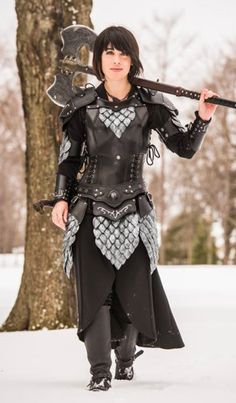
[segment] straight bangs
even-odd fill
[[[122,35],[122,33],[115,31],[108,31],[106,35],[104,37],[104,42],[102,45],[102,51],[107,50],[109,44],[111,44],[113,48],[114,48],[132,57],[132,49],[130,43],[124,35]]]

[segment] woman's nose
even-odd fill
[[[117,54],[115,55],[114,56],[114,60],[113,60],[115,64],[121,63],[120,62],[120,56],[121,55]]]

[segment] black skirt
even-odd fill
[[[136,345],[144,347],[157,347],[168,349],[185,347],[177,326],[159,276],[157,268],[151,276],[149,258],[146,249],[141,240],[134,252],[119,270],[116,269],[95,244],[93,231],[92,214],[86,213],[78,232],[73,247],[73,268],[75,272],[78,310],[78,330],[77,334],[80,340],[84,342],[84,331],[93,320],[100,307],[109,300],[111,320],[111,345],[114,349],[123,338],[127,322],[132,322],[139,332]]]

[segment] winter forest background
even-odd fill
[[[89,378],[89,370],[83,343],[78,342],[76,334],[77,313],[74,276],[69,281],[62,271],[61,250],[63,232],[52,224],[49,210],[43,215],[36,214],[32,206],[33,201],[49,196],[54,190],[58,153],[62,135],[58,123],[60,108],[50,102],[45,90],[52,84],[62,46],[57,29],[76,23],[89,26],[99,33],[108,25],[123,25],[132,30],[138,40],[146,77],[199,91],[204,86],[211,88],[223,97],[236,100],[236,46],[235,1],[192,0],[148,0],[144,2],[121,0],[0,0],[0,160],[1,180],[0,203],[0,384],[1,396],[5,403],[11,403],[20,398],[26,403],[78,401],[89,402],[95,399],[84,390]],[[101,396],[103,400],[138,402],[148,398],[150,402],[232,402],[236,402],[235,385],[236,361],[235,343],[236,331],[235,315],[236,303],[235,282],[236,270],[236,112],[228,108],[218,107],[201,148],[191,160],[184,160],[164,148],[154,131],[152,139],[161,155],[152,167],[146,166],[146,177],[154,197],[161,239],[160,257],[158,269],[187,348],[170,351],[147,349],[135,366],[136,378],[131,382],[121,384],[117,381],[107,396]],[[198,104],[194,101],[168,96],[179,110],[181,123],[188,124],[193,118]]]
[[[236,264],[236,233],[235,228],[236,206],[236,181],[235,150],[236,144],[235,123],[236,115],[234,111],[220,107],[217,111],[200,152],[195,155],[191,161],[182,160],[163,147],[154,133],[153,140],[161,153],[161,157],[155,164],[154,169],[147,168],[147,175],[151,191],[154,195],[161,236],[160,264]],[[220,93],[222,97],[236,99],[236,86],[235,53],[236,39],[234,35],[221,42],[217,48],[202,44],[195,32],[190,30],[188,35],[180,28],[183,23],[183,16],[178,8],[169,13],[163,12],[162,7],[155,6],[151,21],[143,19],[141,27],[140,44],[141,55],[145,69],[145,77],[184,86],[198,90],[203,86],[207,86]],[[27,174],[25,155],[26,146],[25,125],[23,114],[19,75],[15,58],[15,49],[2,39],[0,43],[1,67],[2,75],[0,86],[1,97],[0,101],[1,113],[0,160],[2,176],[1,185],[1,222],[3,230],[0,240],[0,253],[10,253],[17,250],[23,250],[25,242],[26,208],[26,197],[25,178]],[[188,124],[193,118],[193,113],[196,108],[195,102],[169,96],[180,110],[180,119]],[[38,62],[43,63],[43,54],[38,54]],[[31,50],[37,52],[37,48],[40,44],[35,43]],[[79,22],[71,11],[71,21]],[[49,66],[45,66],[44,74],[48,74]],[[32,6],[32,13],[37,12],[33,7],[34,2],[30,2]],[[60,133],[57,137],[56,142],[60,142]],[[61,4],[55,0],[55,6]],[[0,7],[5,7],[3,1]],[[113,15],[111,23],[115,22]],[[53,186],[49,191],[53,193]],[[95,2],[97,8],[99,2]]]
[[[0,91],[1,120],[0,125],[0,159],[1,171],[0,216],[2,228],[0,239],[0,254],[25,252],[24,273],[15,305],[5,325],[6,330],[15,329],[40,328],[44,325],[54,328],[59,323],[69,326],[75,322],[75,312],[71,307],[75,298],[73,278],[70,284],[63,276],[60,259],[62,235],[61,230],[52,224],[49,210],[42,217],[32,209],[32,202],[50,195],[54,190],[57,158],[61,137],[57,116],[60,108],[52,104],[46,94],[46,89],[52,84],[62,44],[58,34],[58,28],[78,23],[92,27],[97,33],[110,24],[124,25],[131,29],[137,37],[145,70],[145,77],[196,90],[206,86],[228,99],[236,99],[236,58],[235,54],[236,40],[236,30],[227,31],[225,21],[222,17],[222,32],[219,36],[220,9],[215,8],[215,17],[211,12],[214,2],[199,2],[197,10],[194,3],[183,1],[173,8],[171,2],[159,2],[149,1],[149,16],[134,2],[119,1],[119,13],[112,9],[108,1],[77,0],[63,1],[53,0],[35,1],[17,0],[7,6],[1,0],[1,8],[12,6],[12,25],[0,41],[0,64],[1,68]],[[161,155],[153,167],[146,167],[146,177],[155,202],[161,240],[159,264],[164,265],[222,264],[227,265],[236,265],[236,163],[236,112],[228,108],[218,107],[201,149],[191,160],[185,160],[166,150],[154,131],[152,138]],[[169,96],[180,111],[180,119],[185,125],[194,119],[194,112],[197,108],[196,102]],[[203,41],[204,27],[201,23],[204,19],[204,9],[213,23]],[[198,11],[199,25],[189,22],[185,10],[193,14]],[[43,315],[43,307],[52,295],[56,303]],[[232,2],[228,0],[227,18],[231,15]],[[136,21],[129,17],[133,9],[133,16],[139,16]],[[35,318],[40,309],[40,320]],[[88,76],[88,81],[93,82],[94,78]]]

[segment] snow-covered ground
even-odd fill
[[[236,266],[179,266],[175,267],[159,267],[159,272],[175,317],[186,346],[182,349],[170,350],[144,348],[145,353],[135,361],[135,378],[131,381],[112,380],[112,388],[107,392],[92,393],[86,390],[86,386],[90,379],[89,366],[84,345],[77,337],[76,329],[31,331],[0,333],[0,400],[5,403],[14,403],[20,400],[25,403],[71,403],[99,401],[106,402],[143,402],[148,399],[148,402],[167,403],[177,402],[186,403],[234,403],[236,399],[236,345]],[[19,285],[22,271],[22,256],[12,257],[0,258],[0,322],[2,323],[14,302]],[[113,365],[112,372],[114,375],[114,355],[112,350]]]

